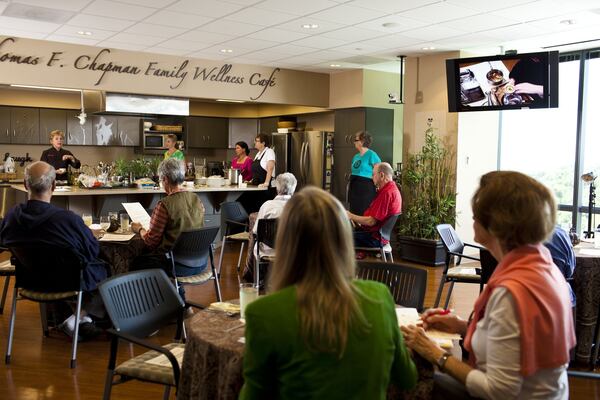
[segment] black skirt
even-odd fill
[[[369,206],[375,197],[376,195],[376,187],[371,179],[355,175],[351,175],[349,184],[348,199],[350,212],[357,215],[363,215],[365,211]]]

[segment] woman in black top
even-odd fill
[[[81,164],[79,160],[76,159],[70,151],[63,149],[64,134],[65,133],[59,130],[50,131],[50,141],[53,146],[44,151],[41,156],[40,160],[52,165],[56,171],[56,180],[60,180],[64,181],[68,180],[68,172],[67,168],[69,164],[74,168],[80,168]]]

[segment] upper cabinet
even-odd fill
[[[120,146],[140,146],[140,117],[118,116],[118,137],[120,142]]]
[[[228,147],[229,137],[229,122],[227,118],[209,117],[188,117],[187,124],[188,129],[187,138],[188,142],[186,147],[193,148],[217,148],[224,149]]]
[[[92,130],[92,121],[89,117],[83,125],[82,125],[77,117],[81,112],[78,110],[67,110],[67,116],[66,120],[67,124],[66,141],[67,145],[92,145],[93,143],[92,139],[93,135]]]
[[[40,121],[39,136],[40,144],[50,143],[50,138],[49,133],[55,130],[59,130],[67,134],[67,110],[57,109],[39,109],[40,117]]]
[[[12,131],[11,132],[10,107],[0,107],[0,144],[4,144],[11,143]]]
[[[11,130],[12,132],[11,143],[18,144],[40,144],[40,131],[39,108],[11,107]]]
[[[242,141],[249,145],[249,149],[253,148],[255,138],[258,132],[258,119],[250,118],[229,118],[229,148],[235,148],[235,143]]]

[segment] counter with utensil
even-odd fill
[[[158,188],[83,188],[72,186],[60,186],[54,191],[51,203],[79,214],[90,213],[96,218],[111,211],[118,211],[123,209],[122,202],[139,202],[147,209],[152,209],[161,198],[165,196],[165,190]],[[196,193],[200,198],[205,208],[205,226],[218,226],[220,222],[220,203],[227,201],[235,201],[241,192],[252,191],[262,191],[267,189],[255,186],[239,187],[235,185],[213,186],[198,186],[184,185],[183,189]],[[11,189],[15,192],[16,204],[27,200],[27,192],[23,185],[11,185]]]

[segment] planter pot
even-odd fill
[[[404,236],[398,236],[398,244],[400,257],[405,260],[429,266],[440,266],[445,264],[446,251],[442,242],[433,240],[416,238]]]

